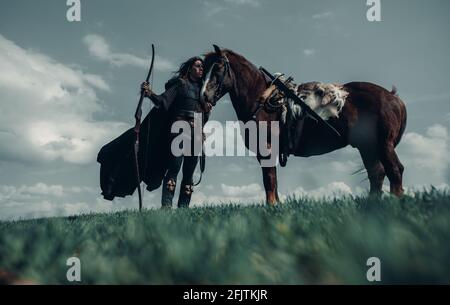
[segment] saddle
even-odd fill
[[[288,156],[293,153],[301,134],[301,128],[303,125],[304,116],[295,118],[292,107],[289,103],[286,103],[284,95],[278,90],[270,79],[263,73],[268,83],[268,87],[260,98],[258,107],[253,115],[253,119],[256,119],[256,115],[262,108],[268,113],[277,113],[279,117],[280,127],[280,137],[279,162],[282,167],[286,167]],[[292,90],[296,92],[296,87],[293,77],[284,78],[284,74],[279,73],[275,73],[275,75],[278,79],[282,80],[285,85]]]
[[[286,165],[288,156],[297,150],[302,134],[304,123],[307,117],[299,105],[290,99],[286,98],[282,92],[270,81],[267,89],[262,95],[260,99],[261,108],[264,108],[266,112],[271,113],[278,112],[280,116],[280,151],[279,160],[282,167]],[[311,82],[298,85],[295,84],[292,77],[284,78],[284,74],[276,73],[274,76],[283,82],[287,88],[291,89],[296,95],[323,119],[327,120],[334,117],[338,117],[344,106],[346,98],[348,94],[340,84],[330,84],[318,82]]]

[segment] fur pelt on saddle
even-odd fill
[[[334,83],[310,82],[298,85],[293,82],[293,78],[290,77],[286,79],[278,73],[274,74],[279,77],[285,84],[290,89],[296,93],[296,95],[321,117],[325,120],[335,117],[338,117],[344,106],[348,94],[342,85]],[[297,119],[302,116],[302,109],[295,101],[284,97],[284,94],[277,89],[275,85],[270,85],[261,96],[261,102],[270,105],[283,104],[288,107],[283,107],[282,116],[282,121],[287,119],[289,108],[293,111],[293,118]]]
[[[348,93],[344,89],[342,85],[333,83],[309,82],[297,86],[296,90],[297,96],[314,110],[321,117],[325,120],[327,120],[333,117],[338,117],[344,106]]]

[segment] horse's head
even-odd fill
[[[215,105],[217,101],[227,93],[229,92],[233,85],[233,79],[230,62],[225,51],[220,49],[217,45],[213,45],[215,52],[212,52],[205,55],[204,69],[206,72],[205,80],[201,92],[201,99],[203,103],[210,103]]]

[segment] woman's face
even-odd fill
[[[202,61],[198,60],[194,62],[190,70],[190,74],[191,78],[195,80],[199,80],[202,78],[203,74],[203,65]]]

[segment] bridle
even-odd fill
[[[214,94],[213,99],[211,102],[212,105],[215,106],[218,100],[223,94],[222,95],[224,80],[227,73],[230,78],[231,76],[231,69],[229,60],[225,54],[222,54],[220,59],[224,62],[224,68],[223,72],[218,79],[218,83]],[[211,74],[215,66],[219,66],[217,62],[215,62],[210,68],[206,76],[201,93],[202,97],[206,89],[206,87],[210,80],[211,76]]]
[[[252,114],[250,118],[255,119],[258,112],[263,109],[268,113],[273,113],[278,112],[287,104],[283,96],[277,99],[272,99],[273,95],[274,96],[281,93],[277,90],[274,91],[265,103],[260,103]],[[231,78],[231,69],[229,60],[226,55],[222,53],[219,59],[224,62],[224,66],[223,73],[218,77],[217,86],[211,103],[214,107],[218,100],[223,94],[223,88],[225,76],[227,75]],[[206,89],[206,87],[210,80],[212,72],[215,66],[218,66],[218,62],[214,62],[209,69],[206,75],[201,94],[202,97]],[[274,84],[275,80],[268,82],[267,88]],[[279,74],[276,79],[284,76],[284,74]],[[289,77],[286,83],[290,82],[293,78]],[[283,98],[283,103],[278,101]],[[261,70],[261,72],[265,78],[264,74]]]

